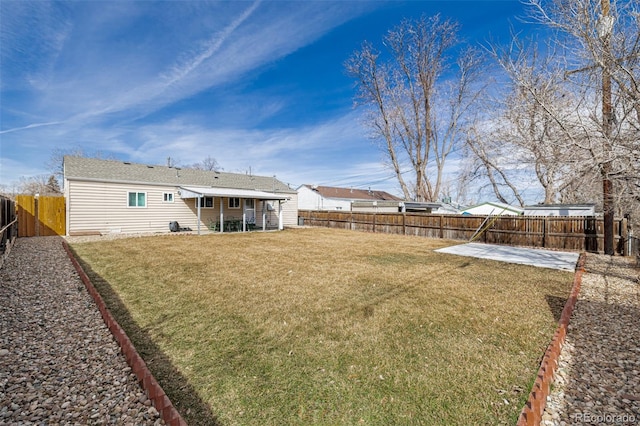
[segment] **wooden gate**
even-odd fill
[[[66,235],[66,206],[64,197],[44,196],[35,197],[31,195],[19,195],[15,197],[18,210],[18,237]]]

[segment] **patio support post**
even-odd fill
[[[201,213],[201,204],[202,196],[200,193],[197,198],[197,231],[198,235],[200,235],[200,231]]]
[[[278,230],[283,230],[283,226],[282,207],[282,201],[280,200],[278,200]]]
[[[266,200],[264,200],[262,204],[262,226],[264,232],[266,229]]]
[[[246,214],[243,210],[242,219],[242,232],[246,232]]]
[[[224,231],[224,215],[223,210],[224,208],[223,197],[221,197],[219,198],[220,202],[220,233],[223,233]]]

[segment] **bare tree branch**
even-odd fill
[[[434,201],[440,196],[443,188],[443,173],[447,158],[455,147],[460,144],[465,115],[477,98],[479,90],[475,85],[480,75],[477,71],[481,65],[480,57],[470,50],[460,57],[453,71],[458,74],[457,82],[445,81],[444,76],[451,63],[446,54],[460,44],[457,38],[458,24],[436,16],[429,18],[423,17],[417,20],[406,20],[388,33],[383,42],[388,49],[388,60],[383,61],[382,54],[366,43],[352,55],[345,65],[348,74],[355,79],[357,88],[356,105],[366,108],[369,112],[365,124],[374,131],[374,136],[384,141],[385,150],[405,197],[409,199]],[[411,187],[405,182],[402,171],[402,164],[410,164],[414,183]]]

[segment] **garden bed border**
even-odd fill
[[[165,423],[170,426],[187,426],[186,422],[175,408],[162,388],[150,371],[142,358],[138,353],[128,336],[109,311],[104,301],[79,263],[70,249],[67,242],[63,241],[63,246],[86,288],[96,304],[106,325],[119,345],[126,360],[147,395]]]
[[[547,348],[538,371],[537,375],[528,399],[524,406],[518,419],[517,426],[537,426],[541,424],[542,418],[546,407],[547,399],[550,393],[551,385],[554,379],[558,366],[560,354],[565,341],[570,319],[578,299],[584,267],[586,257],[586,253],[581,253],[576,266],[576,270],[571,293],[564,306],[558,326],[550,344]]]

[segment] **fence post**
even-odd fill
[[[484,229],[483,235],[483,239],[485,244],[487,243],[487,237],[491,224]],[[490,218],[490,216],[486,217],[489,218]]]
[[[546,248],[546,245],[548,237],[548,228],[547,219],[546,215],[543,219],[543,231],[542,244],[542,248]]]
[[[373,213],[373,233],[377,232],[376,231],[376,213]]]
[[[406,235],[406,212],[403,212],[402,215],[402,223],[403,235]]]
[[[620,227],[620,236],[621,253],[624,256],[629,256],[629,253],[627,251],[628,229],[627,227],[628,223],[627,224],[628,220],[626,217],[622,218],[619,225]]]
[[[444,216],[441,214],[439,218],[439,238],[441,239],[445,238],[444,237],[443,220]]]

